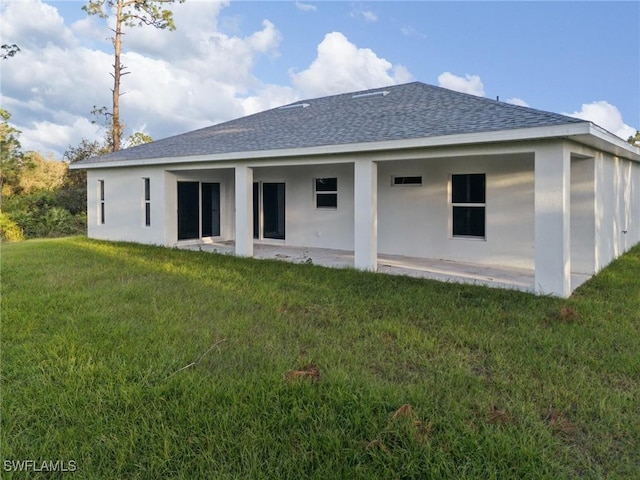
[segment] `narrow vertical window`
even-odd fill
[[[451,192],[453,234],[454,237],[472,237],[485,238],[486,183],[485,174],[460,174],[451,176]]]
[[[338,195],[337,190],[337,178],[315,178],[315,186],[316,208],[323,209],[337,209],[337,199]]]
[[[144,188],[144,226],[151,226],[151,215],[150,192],[150,178],[143,178]]]
[[[98,196],[99,200],[98,207],[98,224],[105,224],[105,199],[104,184],[104,180],[98,180]]]

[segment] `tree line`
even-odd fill
[[[86,233],[86,171],[69,170],[69,163],[108,151],[98,142],[91,142],[84,140],[77,147],[69,147],[64,154],[65,162],[34,151],[22,151],[19,139],[20,131],[9,124],[10,114],[5,110],[0,109],[0,160],[2,167],[0,174],[0,238],[4,241],[18,241],[26,238],[51,237],[81,234]]]

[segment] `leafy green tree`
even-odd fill
[[[68,169],[63,186],[58,192],[58,199],[57,204],[65,208],[74,215],[86,212],[86,171],[82,170]],[[64,161],[71,164],[90,158],[99,156],[108,153],[110,149],[108,142],[90,141],[83,138],[77,146],[69,146],[63,154]]]
[[[78,234],[86,232],[86,175],[84,171],[69,170],[68,163],[44,157],[37,152],[22,152],[18,138],[20,132],[9,124],[10,114],[0,109],[0,131],[2,196],[2,210],[0,214],[0,237],[2,241],[15,241],[27,238]],[[67,158],[77,160],[103,153],[109,150],[100,148],[99,142],[83,141],[79,146],[66,153]]]
[[[86,139],[82,139],[80,143],[76,146],[69,146],[63,154],[63,159],[69,163],[73,163],[90,158],[99,156],[108,153],[110,150],[108,145],[99,141],[90,141]]]
[[[20,173],[24,163],[23,155],[21,151],[21,146],[18,137],[20,131],[9,124],[10,113],[0,107],[0,190],[2,197],[11,196],[18,188]]]
[[[162,7],[166,4],[171,4],[177,1],[181,3],[185,0],[90,0],[82,8],[89,15],[96,15],[101,18],[105,19],[113,16],[115,25],[111,30],[114,34],[111,38],[114,49],[114,70],[112,74],[114,81],[112,92],[111,129],[111,145],[112,151],[120,150],[120,143],[122,132],[119,101],[121,95],[120,88],[122,76],[128,74],[125,66],[121,64],[122,38],[124,27],[130,27],[151,26],[158,29],[176,30],[171,10]]]
[[[636,131],[635,135],[631,136],[627,139],[628,143],[629,143],[633,145],[640,146],[640,131]]]
[[[152,137],[144,133],[140,132],[136,132],[128,138],[127,144],[127,148],[144,144],[149,143],[153,141]]]
[[[60,188],[63,184],[68,168],[66,164],[52,158],[46,158],[37,152],[30,151],[23,154],[25,159],[18,183],[20,192],[27,195],[38,190],[47,190],[51,191]]]

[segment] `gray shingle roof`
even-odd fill
[[[296,102],[290,105],[306,104],[306,107],[276,108],[223,123],[79,162],[78,165],[117,161],[133,161],[147,159],[204,155],[349,144],[486,132],[532,127],[553,126],[585,122],[580,119],[505,103],[429,85],[419,82],[405,84]],[[360,95],[386,91],[386,95]]]

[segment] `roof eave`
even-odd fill
[[[568,137],[572,140],[577,142],[620,157],[626,158],[640,163],[640,148],[635,146],[595,124],[588,122],[589,131],[586,133],[579,133]]]
[[[71,164],[70,169],[95,169],[189,163],[243,161],[251,161],[265,159],[345,154],[392,150],[439,147],[534,140],[565,138],[620,156],[640,162],[640,149],[629,144],[623,140],[587,121],[560,125],[449,135],[442,136],[333,145],[327,145],[297,148],[233,152],[217,154],[176,157],[166,157],[131,160],[122,160],[75,165]]]

